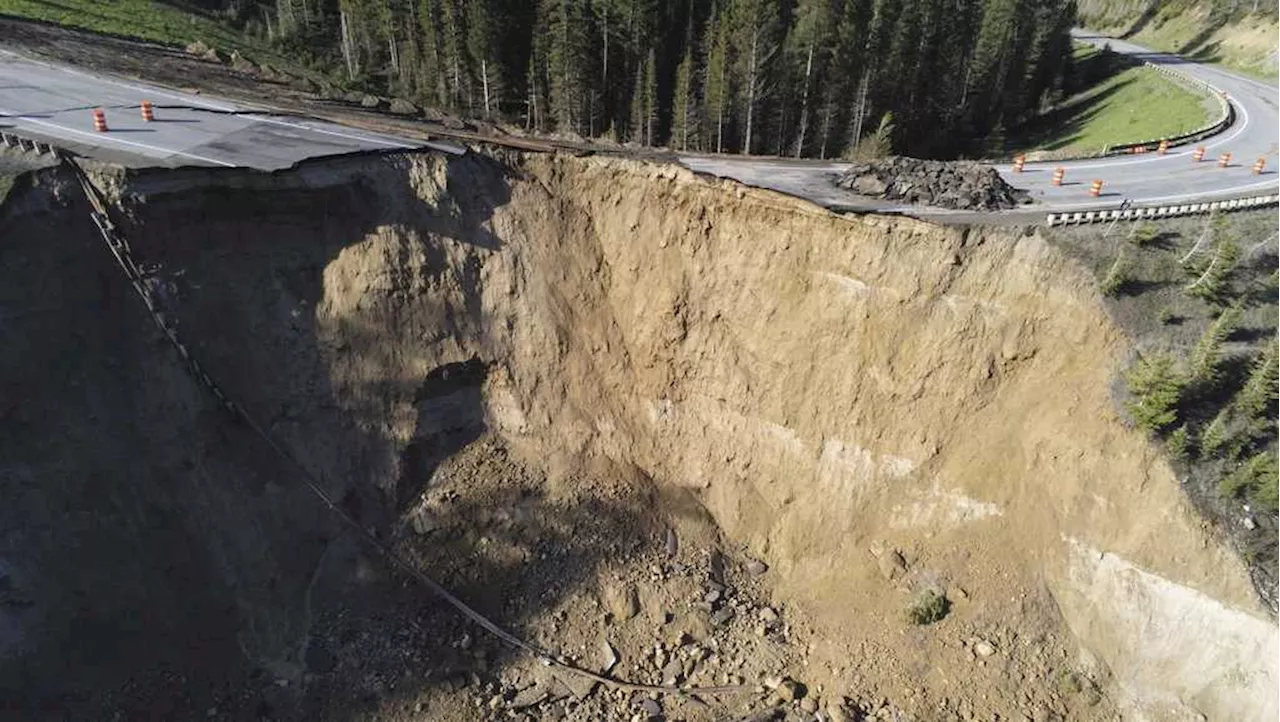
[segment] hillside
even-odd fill
[[[1277,37],[1280,33],[1276,3],[1218,0],[1176,0],[1160,3],[1149,0],[1083,0],[1079,4],[1080,22],[1087,27],[1125,38],[1157,50],[1181,54],[1200,62],[1219,64],[1226,68],[1266,80],[1274,80],[1280,72]]]

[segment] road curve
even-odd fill
[[[977,220],[1020,220],[1034,214],[1113,209],[1128,201],[1140,206],[1219,200],[1277,192],[1277,139],[1280,98],[1278,88],[1169,54],[1154,52],[1134,44],[1077,31],[1078,41],[1110,45],[1113,50],[1156,65],[1168,66],[1225,92],[1236,111],[1234,123],[1221,133],[1200,143],[1207,151],[1204,162],[1196,163],[1191,159],[1195,146],[1176,147],[1163,156],[1154,154],[1026,164],[1023,173],[1014,173],[1010,165],[997,166],[1002,175],[1010,184],[1028,191],[1036,203],[1006,213],[980,214],[894,204],[860,196],[834,187],[830,177],[848,167],[847,163],[781,159],[737,158],[728,156],[680,155],[680,161],[690,169],[804,197],[834,209],[906,213],[938,219]],[[1066,169],[1066,184],[1057,188],[1051,184],[1052,171],[1059,167]],[[1103,195],[1095,199],[1087,193],[1092,180],[1103,180]],[[1259,157],[1265,157],[1267,168],[1261,176],[1252,174],[1252,166]],[[1218,168],[1217,159],[1226,151],[1233,155],[1228,168]]]
[[[308,158],[364,151],[432,147],[449,152],[462,152],[458,146],[445,143],[425,143],[306,118],[283,115],[233,102],[31,59],[0,48],[0,127],[31,138],[45,140],[86,156],[133,166],[204,166],[245,167],[267,170],[286,168]],[[109,131],[95,132],[91,109],[103,108]],[[154,104],[154,122],[144,122],[138,106],[144,99]]]

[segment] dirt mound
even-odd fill
[[[980,210],[1006,210],[1029,201],[1029,195],[1007,184],[994,168],[974,162],[946,162],[900,157],[893,157],[882,160],[855,164],[835,180],[838,186],[866,196],[953,209]]]
[[[751,692],[699,707],[676,696],[565,688],[387,570],[311,497],[250,428],[231,422],[159,334],[112,264],[74,186],[50,175],[3,206],[0,298],[14,342],[0,349],[1,530],[5,604],[0,604],[0,696],[24,718],[508,719],[625,720],[657,710],[698,722],[776,710],[799,720],[881,709],[880,718],[1114,719],[1118,708],[1157,719],[1274,717],[1274,633],[1238,560],[1187,507],[1175,477],[1144,438],[1118,421],[1110,385],[1129,348],[1100,305],[1091,278],[1036,237],[878,217],[842,218],[792,198],[702,179],[677,168],[601,158],[413,154],[338,158],[274,174],[202,169],[101,175],[136,257],[172,288],[166,311],[205,370],[316,476],[350,516],[501,625],[598,671],[613,649],[615,674],[640,681],[745,684]],[[916,626],[907,609],[941,596],[943,619]]]

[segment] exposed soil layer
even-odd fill
[[[503,626],[596,670],[615,652],[611,674],[647,683],[746,684],[749,694],[701,703],[673,694],[652,699],[555,681],[386,568],[297,483],[296,474],[193,380],[112,265],[77,186],[47,170],[5,202],[0,220],[0,308],[17,341],[0,349],[1,530],[0,696],[18,718],[633,719],[659,711],[671,719],[852,719],[1108,719],[1130,712],[1156,719],[1255,719],[1274,712],[1276,626],[1254,597],[1244,566],[1190,508],[1157,451],[1119,420],[1109,390],[1129,345],[1108,319],[1089,276],[1034,235],[938,227],[905,219],[841,218],[794,199],[698,178],[677,168],[598,158],[410,154],[333,159],[270,175],[233,170],[94,171],[140,261],[156,265],[182,340],[227,393],[318,477],[349,516]],[[939,622],[911,624],[907,609],[930,593],[948,599]]]

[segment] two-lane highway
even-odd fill
[[[1164,157],[1154,153],[1062,162],[1027,163],[1021,174],[1008,165],[997,167],[1008,183],[1028,191],[1036,203],[1004,215],[1025,216],[1029,210],[1041,213],[1117,208],[1126,201],[1142,206],[1236,198],[1277,192],[1277,141],[1280,93],[1275,87],[1172,55],[1153,52],[1134,44],[1079,32],[1076,39],[1101,45],[1107,42],[1115,52],[1127,54],[1155,65],[1166,65],[1227,93],[1236,113],[1235,122],[1225,131],[1199,144],[1172,148]],[[682,155],[679,160],[690,169],[804,197],[830,208],[900,212],[942,219],[976,214],[893,204],[867,198],[836,188],[830,179],[849,167],[848,163],[690,155]],[[1064,185],[1052,186],[1053,169],[1060,167],[1067,171]],[[1103,195],[1097,199],[1087,193],[1093,180],[1103,180]],[[1266,157],[1266,171],[1254,176],[1252,166],[1259,157]],[[1219,168],[1217,161],[1225,151],[1233,155],[1228,168]],[[1206,148],[1203,162],[1191,161],[1196,145]]]
[[[251,107],[239,103],[39,61],[0,49],[0,127],[47,140],[88,156],[135,165],[191,165],[248,167],[272,171],[308,158],[362,151],[431,147],[456,154],[463,149],[451,143],[429,143]],[[1236,111],[1234,123],[1222,133],[1200,144],[1208,151],[1204,162],[1192,162],[1193,145],[1174,148],[1166,155],[1148,154],[1051,163],[1028,163],[1021,174],[1006,165],[998,169],[1012,185],[1028,190],[1036,203],[1005,214],[980,214],[889,203],[856,195],[836,187],[831,180],[849,164],[839,162],[682,154],[678,160],[688,168],[803,197],[830,208],[905,213],[942,220],[1017,222],[1039,213],[1115,208],[1125,201],[1145,205],[1204,201],[1274,193],[1277,188],[1277,141],[1280,95],[1276,87],[1125,42],[1077,33],[1078,40],[1110,44],[1113,50],[1159,65],[1170,66],[1227,93]],[[109,131],[94,131],[92,108],[104,108]],[[138,108],[144,99],[154,104],[156,120],[147,123]],[[1066,184],[1053,187],[1050,177],[1057,166],[1066,169]],[[1105,182],[1101,198],[1091,198],[1087,192],[1093,179]],[[1251,167],[1259,157],[1266,157],[1266,173],[1254,176]],[[1224,151],[1233,154],[1229,167],[1219,169],[1217,160]]]
[[[34,60],[0,49],[0,125],[23,135],[44,139],[89,156],[134,165],[250,167],[265,170],[283,169],[307,158],[371,150],[405,149],[429,146],[455,153],[462,149],[450,143],[424,143],[305,118],[279,115],[231,102]],[[94,130],[92,109],[104,109],[108,132]],[[144,100],[153,103],[155,120],[147,123],[141,116],[139,105]]]

